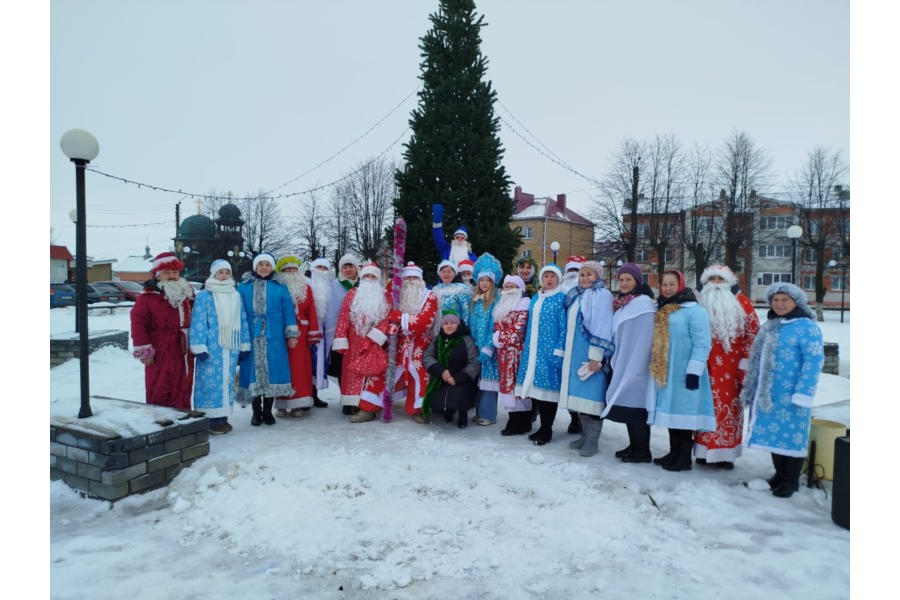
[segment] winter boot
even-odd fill
[[[272,409],[274,402],[274,397],[264,397],[263,402],[262,421],[267,425],[275,425],[276,420],[272,413]]]
[[[633,447],[630,442],[626,448],[619,450],[614,453],[615,457],[622,459],[625,457],[630,455],[633,451]]]
[[[538,405],[538,409],[540,416],[540,426],[537,432],[529,435],[529,439],[537,446],[548,444],[552,439],[552,429],[559,404],[554,402],[535,400]]]
[[[782,482],[771,492],[777,497],[788,498],[799,490],[799,481],[805,457],[796,457],[782,456],[783,463],[782,476]]]
[[[254,397],[252,400],[252,410],[253,412],[251,420],[251,426],[257,426],[261,425],[262,421],[262,401],[260,397]]]
[[[671,461],[662,465],[663,469],[675,472],[680,471],[691,470],[692,466],[693,434],[692,430],[675,430],[676,436],[675,454]]]
[[[581,420],[578,412],[574,411],[569,411],[570,419],[569,425],[567,429],[567,433],[572,434],[583,434],[583,428]]]
[[[603,419],[593,415],[584,414],[581,418],[582,427],[585,431],[584,436],[584,443],[580,450],[579,454],[584,457],[592,456],[598,453],[599,449],[598,441],[603,427]]]
[[[323,401],[318,397],[317,388],[313,387],[313,393],[314,407],[324,408],[328,406],[327,402]]]
[[[675,449],[677,442],[675,430],[669,428],[668,432],[669,438],[669,447],[670,445],[669,453],[661,457],[653,459],[653,463],[662,466],[666,464],[670,464],[672,461],[675,453]]]
[[[776,489],[781,485],[783,478],[783,472],[785,455],[771,453],[772,461],[775,471],[774,476],[768,479],[767,482],[772,490]]]
[[[505,436],[520,435],[527,433],[531,431],[531,412],[527,410],[525,411],[519,411],[509,412],[509,419],[505,429],[501,431],[501,435]]]
[[[459,412],[457,421],[457,425],[459,429],[463,429],[467,427],[468,423],[468,410],[464,409],[459,409]]]
[[[574,449],[581,449],[585,442],[586,431],[586,427],[582,426],[582,430],[578,439],[573,441],[569,442],[569,448]]]
[[[628,423],[627,427],[632,449],[630,453],[622,457],[621,460],[628,463],[645,463],[652,462],[652,456],[650,450],[650,426],[645,423]]]

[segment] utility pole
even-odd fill
[[[637,245],[638,205],[639,196],[638,192],[639,188],[639,167],[640,157],[638,157],[636,163],[633,167],[632,176],[631,220],[630,225],[629,243],[626,248],[627,260],[630,262],[635,262]]]

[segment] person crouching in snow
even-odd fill
[[[196,356],[196,363],[193,395],[195,408],[204,412],[209,420],[210,433],[223,435],[233,429],[227,418],[232,415],[235,396],[235,378],[240,354],[249,354],[250,340],[246,314],[235,286],[230,264],[225,259],[216,259],[211,265],[211,273],[195,300],[189,333],[190,349]]]
[[[444,413],[458,411],[457,427],[462,429],[468,426],[468,411],[475,405],[476,381],[481,370],[481,365],[478,359],[479,352],[469,333],[469,329],[453,311],[445,311],[441,319],[441,331],[424,352],[422,362],[429,375],[429,379],[422,406],[422,415],[427,422],[432,411],[438,411]]]
[[[313,406],[313,366],[310,346],[315,344],[323,337],[319,327],[316,307],[313,293],[307,279],[301,269],[302,261],[294,255],[284,255],[276,264],[276,280],[288,289],[293,304],[298,328],[297,344],[288,350],[293,395],[276,397],[275,406],[280,416],[300,416]]]
[[[562,275],[561,269],[551,262],[540,270],[541,290],[531,299],[525,341],[517,376],[516,395],[523,397],[529,397],[537,404],[541,427],[528,438],[536,445],[548,444],[552,438],[552,429],[558,406],[566,333],[565,295],[559,286]]]
[[[750,367],[747,372],[740,398],[744,405],[750,405],[747,447],[771,452],[775,475],[767,480],[774,496],[786,498],[799,490],[799,480],[809,441],[811,411],[819,377],[824,363],[824,350],[821,330],[815,321],[815,314],[809,306],[806,292],[791,283],[773,283],[766,291],[766,297],[771,309],[751,348]]]

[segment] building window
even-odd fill
[[[757,277],[757,284],[769,286],[773,283],[784,282],[791,283],[791,273],[760,273]]]
[[[695,229],[697,233],[712,233],[714,230],[714,219],[711,217],[695,217],[694,220],[696,226]]]
[[[532,251],[529,249],[524,249],[522,253],[522,256],[526,258],[531,257],[532,255]]]
[[[847,291],[848,288],[845,285],[845,277],[836,275],[831,277],[831,291]]]
[[[840,262],[845,259],[844,248],[840,246],[833,248],[832,254],[832,258],[837,261]]]
[[[810,290],[814,291],[816,287],[816,279],[814,275],[804,275],[801,279],[801,284],[802,289],[806,290]]]
[[[760,258],[783,257],[791,258],[791,245],[784,245],[770,244],[768,245],[760,245],[759,248],[758,255]]]
[[[649,251],[646,249],[637,249],[635,258],[636,262],[649,262]]]
[[[650,234],[650,225],[647,223],[639,223],[637,226],[637,234],[638,238],[649,238]]]
[[[801,257],[801,261],[805,263],[816,263],[816,253],[814,249],[810,248],[807,248],[802,251]]]
[[[675,250],[671,248],[665,249],[664,258],[666,263],[671,264],[675,262],[676,258]]]
[[[760,217],[760,230],[779,230],[789,228],[792,224],[792,216],[768,216],[766,217]]]
[[[523,239],[529,240],[533,238],[533,229],[529,226],[525,226],[522,230],[522,235]]]

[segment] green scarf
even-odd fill
[[[450,337],[446,336],[441,332],[436,340],[436,357],[439,364],[446,368],[449,368],[449,358],[452,352],[462,339],[462,335],[456,334]],[[426,389],[422,407],[422,414],[426,421],[430,418],[431,412],[431,398],[440,385],[443,380],[439,377],[430,377]]]

